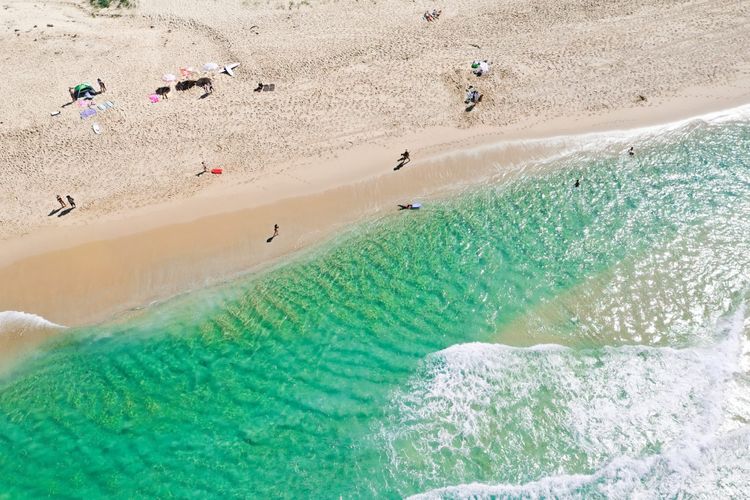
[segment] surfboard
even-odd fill
[[[95,122],[95,123],[92,124],[92,128],[96,135],[101,133],[101,129],[99,124]]]
[[[240,63],[233,63],[226,65],[223,69],[227,74],[233,77],[235,76],[233,70],[240,65],[238,64]]]
[[[223,169],[219,168],[213,168],[215,169],[211,169],[211,173],[214,174],[221,174],[223,173]]]

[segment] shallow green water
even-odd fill
[[[639,139],[636,157],[621,154],[625,144],[579,151],[542,170],[509,183],[485,186],[424,208],[365,225],[306,256],[256,277],[175,299],[122,322],[69,333],[0,382],[0,492],[14,498],[63,494],[77,497],[134,496],[398,497],[429,491],[428,496],[609,496],[738,493],[750,486],[750,405],[744,312],[750,281],[750,123],[737,120],[712,123],[699,122]]]

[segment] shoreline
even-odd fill
[[[388,213],[392,205],[456,191],[457,186],[473,185],[501,172],[510,173],[509,165],[527,164],[553,155],[560,146],[552,138],[570,138],[597,132],[633,129],[673,123],[750,103],[750,82],[743,81],[730,88],[716,87],[695,90],[706,98],[698,100],[688,91],[662,102],[593,116],[524,123],[503,129],[423,131],[390,146],[365,145],[342,152],[334,162],[302,163],[282,170],[283,174],[265,177],[251,184],[232,186],[224,182],[193,197],[109,217],[86,226],[63,226],[4,241],[0,256],[0,281],[15,285],[0,289],[0,310],[23,311],[69,327],[96,324],[121,313],[180,294],[186,290],[218,284],[241,275],[251,273],[326,240],[343,227]],[[397,173],[391,167],[404,143],[412,153],[412,163]],[[281,226],[280,237],[271,244],[266,243],[275,222]],[[359,158],[368,158],[347,169],[341,168]]]

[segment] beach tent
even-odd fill
[[[92,99],[95,94],[97,93],[91,85],[87,83],[82,83],[74,86],[74,95],[75,99],[81,99],[83,98],[88,99]]]
[[[472,71],[475,75],[480,76],[489,72],[490,66],[487,61],[474,60],[471,65]]]

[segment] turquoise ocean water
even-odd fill
[[[597,497],[743,496],[750,486],[750,320],[746,319],[750,288],[750,113],[746,109],[728,117],[697,120],[607,143],[595,137],[551,164],[502,183],[489,182],[448,199],[425,203],[425,208],[365,223],[326,245],[264,273],[182,296],[110,324],[67,331],[0,380],[0,497],[274,497],[349,498],[424,496],[428,498]],[[631,158],[623,151],[635,140],[637,155]]]

